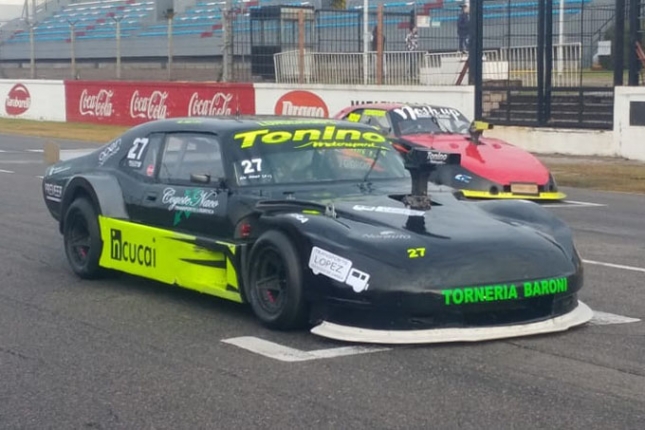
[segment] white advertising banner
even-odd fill
[[[64,81],[42,80],[0,80],[0,117],[21,119],[66,122],[65,93]]]
[[[472,119],[474,114],[474,86],[438,86],[434,87],[418,86],[370,86],[348,85],[322,85],[254,84],[255,92],[256,113],[262,115],[311,116],[320,117],[333,117],[341,110],[352,105],[370,103],[394,103],[427,104],[453,108],[462,112],[467,118]]]

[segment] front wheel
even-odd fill
[[[302,282],[303,275],[297,250],[290,239],[282,233],[277,231],[269,231],[260,237],[251,251],[249,268],[248,285],[246,291],[248,300],[255,314],[263,324],[271,328],[285,330],[301,328],[305,325],[308,315],[308,307],[304,297]]]
[[[89,201],[83,198],[79,198],[72,202],[65,214],[63,233],[65,250],[68,261],[73,271],[80,277],[84,279],[95,279],[101,277],[106,272],[99,266],[99,262],[103,246],[100,234],[97,215],[95,209]]]

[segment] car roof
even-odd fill
[[[391,110],[407,106],[415,108],[420,108],[428,106],[437,109],[456,109],[451,107],[439,105],[435,105],[427,103],[426,104],[422,103],[371,103],[367,104],[362,104],[353,106],[353,111],[359,108],[370,109],[376,109]]]
[[[129,130],[139,130],[149,132],[190,131],[214,131],[225,133],[263,127],[284,127],[288,128],[299,127],[320,127],[326,124],[341,124],[362,128],[369,127],[362,124],[347,121],[339,119],[329,118],[298,117],[292,116],[260,115],[241,115],[239,116],[207,117],[177,117],[152,121],[134,127]],[[269,123],[274,121],[274,125]]]

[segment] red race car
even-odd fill
[[[461,153],[461,165],[443,165],[429,178],[432,182],[460,189],[466,197],[476,198],[544,200],[562,200],[567,196],[558,190],[555,180],[546,167],[531,153],[498,139],[483,137],[483,131],[492,128],[489,124],[481,122],[471,122],[457,109],[440,106],[422,105],[407,105],[398,103],[357,105],[346,108],[337,114],[334,118],[370,124],[390,135],[400,145],[395,145],[401,152],[412,146],[425,146],[444,152]]]

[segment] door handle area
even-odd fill
[[[151,202],[152,202],[156,201],[157,197],[157,193],[154,192],[150,192],[145,195],[145,200]]]

